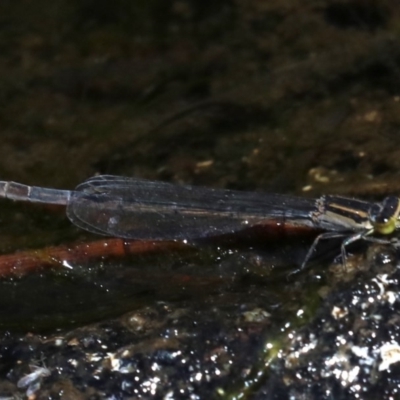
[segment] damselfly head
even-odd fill
[[[397,229],[400,228],[400,223],[399,219],[400,211],[400,198],[393,196],[389,196],[384,199],[381,203],[376,203],[372,205],[369,211],[369,217],[375,231],[383,235],[388,235],[392,233]]]

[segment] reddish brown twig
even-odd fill
[[[63,267],[67,267],[71,264],[92,260],[103,257],[123,257],[129,255],[140,255],[165,251],[183,249],[189,247],[181,242],[161,241],[163,242],[145,241],[130,241],[114,238],[116,239],[104,239],[88,243],[78,244],[70,246],[53,246],[38,250],[20,251],[12,254],[0,255],[0,277],[6,278],[15,276],[20,277],[28,273],[37,271],[41,269],[51,267],[56,268]]]

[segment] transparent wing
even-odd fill
[[[67,209],[67,214],[70,220],[79,227],[95,233],[131,239],[191,239],[218,235],[236,231],[273,220],[282,221],[288,219],[305,226],[313,226],[309,214],[315,210],[315,200],[280,195],[175,185],[168,183],[106,175],[91,178],[79,185],[72,193]]]

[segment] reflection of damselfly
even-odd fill
[[[337,196],[323,196],[316,200],[284,195],[183,186],[167,183],[106,175],[93,177],[80,184],[74,191],[51,189],[24,185],[13,182],[0,182],[0,197],[22,201],[67,205],[67,217],[78,227],[94,233],[129,239],[166,240],[187,240],[223,235],[254,227],[273,229],[282,232],[299,229],[314,230],[322,233],[317,236],[309,250],[303,264],[307,263],[320,240],[343,237],[341,252],[344,261],[346,246],[360,239],[388,243],[388,241],[372,235],[389,235],[400,227],[400,199],[396,197],[387,197],[380,203],[375,203]]]

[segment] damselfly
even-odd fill
[[[274,226],[281,231],[302,228],[320,232],[312,244],[302,265],[306,264],[312,255],[320,240],[342,237],[341,254],[345,263],[346,246],[361,239],[386,243],[391,241],[375,236],[387,236],[400,228],[400,199],[396,197],[388,197],[377,203],[350,198],[328,195],[316,199],[312,199],[276,194],[238,191],[179,185],[169,183],[107,175],[91,177],[71,191],[29,186],[18,183],[4,181],[0,182],[0,197],[7,198],[12,200],[64,205],[67,207],[67,217],[77,226],[93,233],[128,239],[149,240],[191,240],[237,232],[252,227],[269,227]]]

